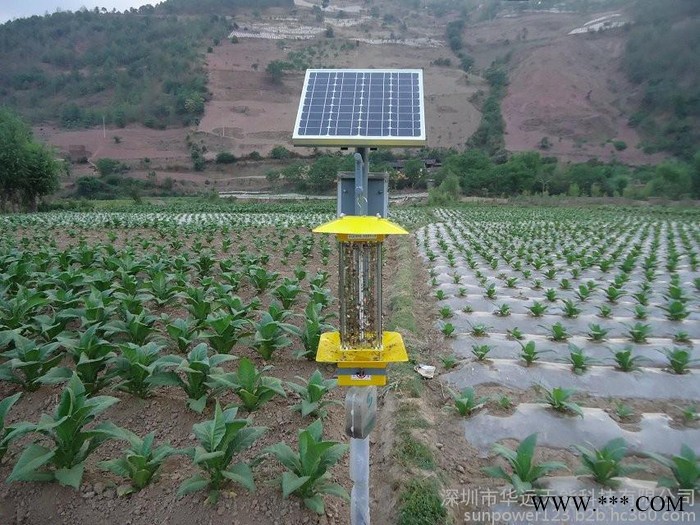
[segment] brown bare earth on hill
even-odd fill
[[[262,70],[270,61],[283,58],[288,51],[317,45],[316,40],[290,44],[282,52],[276,45],[277,41],[260,38],[240,39],[239,44],[223,43],[207,56],[211,92],[213,96],[200,123],[199,131],[229,139],[230,147],[234,154],[243,155],[255,151],[266,154],[276,145],[284,145],[289,147],[303,81],[303,73],[287,73],[282,85],[273,84]],[[425,77],[426,115],[430,147],[463,147],[466,140],[476,129],[480,120],[480,113],[469,101],[470,96],[485,86],[478,77],[468,77],[458,69],[430,66],[431,61],[451,54],[446,48],[421,48],[396,45],[374,45],[361,43],[356,49],[337,52],[333,57],[333,66],[344,68],[423,68]],[[258,71],[253,70],[252,64],[258,64]]]
[[[123,160],[148,158],[161,160],[189,158],[189,152],[184,141],[187,130],[183,128],[178,128],[163,130],[150,129],[139,125],[130,125],[124,128],[107,128],[104,133],[102,128],[79,130],[65,130],[54,126],[46,125],[33,128],[37,138],[47,142],[63,151],[68,151],[71,146],[78,145],[85,146],[91,160],[105,157]],[[115,141],[114,136],[119,137],[119,142]]]
[[[572,14],[536,13],[510,18],[502,18],[467,29],[465,40],[471,47],[480,67],[487,67],[490,62],[511,53],[508,91],[502,102],[502,112],[506,125],[505,145],[509,151],[524,151],[536,149],[544,137],[548,137],[552,147],[545,153],[569,161],[585,161],[594,157],[607,161],[615,159],[633,165],[657,162],[664,157],[657,155],[647,155],[637,148],[641,137],[627,122],[639,94],[626,79],[621,64],[626,38],[625,30],[610,30],[600,33],[569,35],[570,31],[607,13],[583,15]],[[623,151],[615,150],[612,140],[622,140],[629,146]]]

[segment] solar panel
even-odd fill
[[[292,140],[295,145],[322,146],[418,146],[426,144],[423,92],[423,70],[309,69],[306,74]]]

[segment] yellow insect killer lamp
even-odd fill
[[[342,386],[382,386],[386,384],[386,369],[388,364],[394,362],[406,362],[408,358],[401,334],[397,332],[384,332],[382,324],[382,244],[387,235],[403,235],[409,233],[389,220],[379,217],[354,215],[341,217],[314,229],[315,233],[335,234],[339,243],[339,275],[340,331],[323,333],[320,339],[316,360],[320,362],[330,362],[338,364],[338,384]]]

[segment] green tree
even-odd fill
[[[690,171],[687,165],[676,162],[666,162],[656,167],[656,175],[649,183],[651,195],[668,197],[675,200],[691,195],[692,187],[692,180]]]
[[[105,176],[113,174],[122,171],[122,167],[120,162],[114,159],[108,158],[101,158],[94,162],[101,176]]]
[[[692,186],[693,196],[696,198],[700,198],[700,150],[698,150],[694,156],[692,166],[691,172]]]
[[[332,186],[336,179],[338,170],[338,158],[330,156],[322,156],[316,160],[309,170],[308,179],[308,185],[312,190],[321,191],[327,190]]]
[[[281,176],[281,173],[277,170],[271,169],[273,170],[268,170],[265,175],[266,179],[271,186],[275,187],[279,181]]]
[[[279,60],[274,60],[267,64],[266,71],[270,79],[273,83],[280,84],[284,76],[285,71],[291,68],[291,64],[287,62]]]
[[[34,140],[30,128],[15,115],[8,110],[0,109],[0,210],[6,210],[9,203],[32,211],[36,209],[38,198],[52,193],[58,189],[61,166],[52,150]]]
[[[440,206],[456,202],[459,200],[461,193],[459,178],[454,174],[449,174],[437,188],[432,189],[429,193],[429,204]]]
[[[404,169],[404,174],[408,180],[408,184],[413,188],[417,187],[423,182],[423,178],[425,169],[425,165],[422,161],[415,159],[411,159],[405,162]]]

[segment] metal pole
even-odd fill
[[[369,168],[368,153],[368,148],[364,147],[358,147],[354,156],[355,160],[355,215],[363,216],[367,214],[367,207],[368,201],[367,197]]]
[[[351,525],[370,525],[369,498],[369,439],[366,435],[363,439],[351,437],[350,442],[350,475],[353,485],[351,492]],[[358,147],[354,155],[355,161],[355,215],[366,216],[368,212],[368,201],[367,197],[369,168],[368,148]],[[360,308],[358,313],[360,317],[360,328],[364,328],[364,275],[366,263],[361,255],[358,262],[359,296]],[[346,411],[346,416],[351,422],[350,429],[354,432],[355,413],[356,407],[354,401],[357,395],[356,389],[351,387],[346,396],[346,408],[351,407],[349,415]],[[356,387],[365,389],[369,387]]]
[[[350,438],[350,475],[353,485],[351,492],[351,525],[370,525],[369,498],[369,438],[360,439]]]
[[[360,387],[352,387],[347,391],[345,404],[346,414],[346,433],[350,438],[350,476],[353,483],[350,506],[351,525],[370,525],[369,494],[369,453],[370,447],[369,436],[375,424],[377,407],[377,389],[373,386],[364,386]]]

